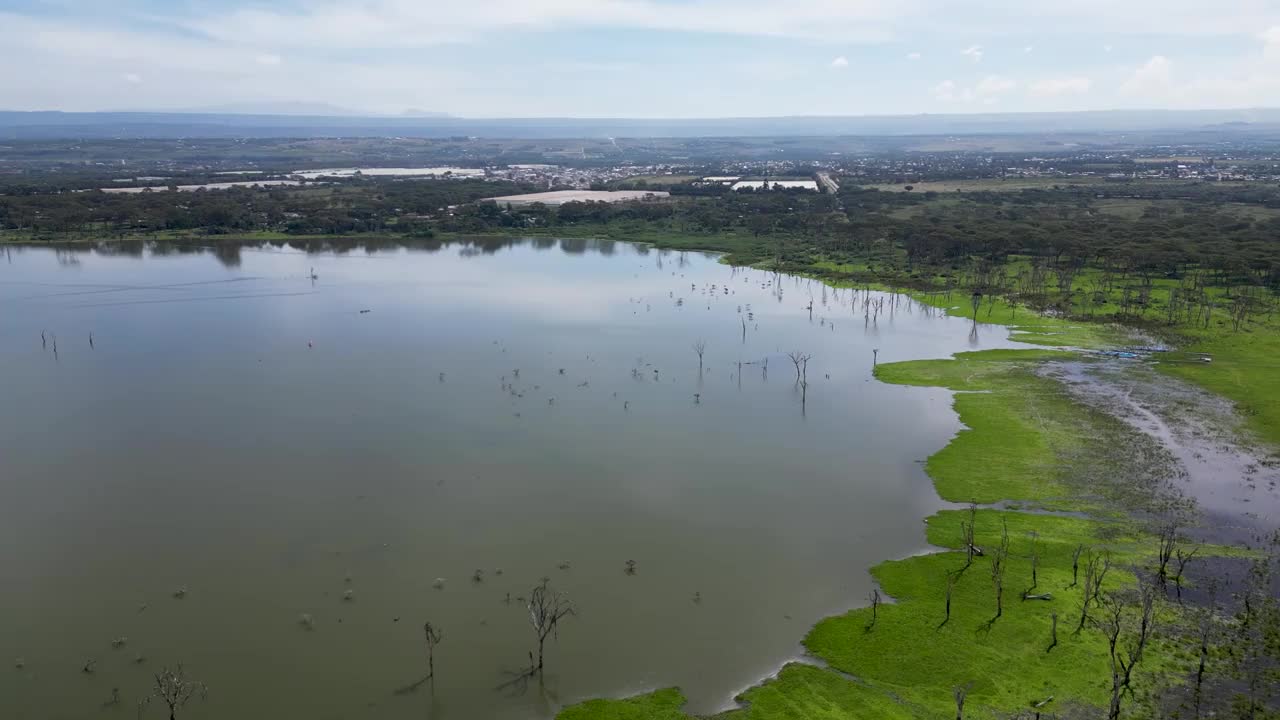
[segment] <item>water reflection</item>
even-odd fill
[[[0,564],[5,573],[0,645],[25,659],[24,671],[0,674],[0,717],[78,717],[94,712],[115,687],[135,699],[158,666],[181,661],[211,688],[210,700],[183,717],[540,718],[577,699],[679,684],[696,712],[713,712],[795,653],[806,628],[819,617],[858,604],[871,588],[866,567],[925,547],[919,520],[939,505],[917,462],[944,444],[957,426],[944,391],[882,385],[871,378],[872,364],[1008,344],[1004,330],[941,315],[903,298],[719,264],[715,256],[593,240],[477,239],[396,243],[315,239],[249,244],[15,247],[0,271],[0,437]],[[537,647],[522,600],[546,577],[581,610],[559,627],[540,683],[513,697],[494,690]],[[394,693],[423,674],[422,626],[428,621],[443,631],[433,692]],[[40,342],[42,331],[60,340],[58,358]],[[78,671],[87,656],[99,660],[92,677]],[[108,641],[124,636],[129,651],[113,650]],[[705,341],[701,366],[690,346]]]

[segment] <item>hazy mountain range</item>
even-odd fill
[[[886,116],[815,116],[684,119],[571,118],[463,118],[418,110],[404,116],[374,116],[350,114],[335,106],[291,103],[280,105],[237,105],[178,112],[95,112],[89,113],[0,111],[0,139],[117,138],[370,137],[435,137],[472,136],[496,138],[715,137],[944,135],[1102,133],[1169,131],[1211,131],[1236,134],[1275,133],[1280,130],[1280,109],[1117,111]]]

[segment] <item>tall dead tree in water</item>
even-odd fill
[[[796,351],[787,353],[788,358],[792,361],[795,368],[796,378],[797,384],[807,379],[807,362],[811,359],[812,355]]]
[[[395,691],[397,695],[410,694],[426,683],[431,681],[434,689],[434,649],[441,642],[442,636],[440,629],[427,622],[423,626],[425,646],[427,650],[428,670],[427,674],[415,682],[400,688]]]
[[[559,622],[566,617],[575,614],[575,608],[565,595],[551,588],[546,580],[532,590],[527,603],[530,623],[536,635],[538,648],[536,666],[530,668],[531,672],[541,673],[544,666],[544,645],[547,638],[557,633]]]
[[[701,375],[703,371],[703,359],[707,344],[705,340],[700,339],[692,344],[693,351],[697,354],[699,362],[699,375]]]
[[[155,699],[159,699],[168,708],[170,720],[177,720],[177,713],[197,694],[202,698],[207,697],[207,687],[201,682],[186,677],[184,666],[180,662],[173,671],[166,667],[154,675],[154,685],[150,693],[139,703],[138,710],[140,717],[144,709]]]

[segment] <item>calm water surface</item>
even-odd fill
[[[0,716],[15,719],[131,717],[156,668],[181,661],[211,692],[186,718],[545,718],[569,702],[679,684],[696,712],[712,712],[801,652],[799,641],[816,619],[862,603],[870,590],[869,565],[925,550],[921,519],[941,505],[919,464],[958,428],[945,391],[884,385],[871,378],[873,347],[882,361],[942,357],[965,349],[1012,346],[1003,327],[978,327],[872,292],[885,306],[875,323],[864,319],[863,294],[719,264],[714,257],[582,240],[334,253],[267,247],[179,253],[171,248],[7,249],[0,262],[0,652],[9,653],[0,672]],[[518,693],[496,689],[535,646],[519,599],[545,576],[579,606],[548,648],[546,681]],[[424,674],[423,622],[443,628],[434,692],[394,693]],[[786,351],[812,353],[804,403]],[[691,344],[707,341],[703,374]],[[119,687],[121,707],[99,709]]]

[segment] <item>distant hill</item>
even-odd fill
[[[1181,131],[1243,134],[1280,132],[1280,109],[1124,111],[880,116],[810,116],[755,118],[681,119],[555,118],[472,119],[412,111],[412,116],[355,116],[336,114],[333,107],[289,104],[292,110],[329,110],[320,114],[283,113],[199,112],[117,112],[85,113],[0,111],[0,139],[111,138],[380,137],[395,136],[428,138],[458,136],[524,139],[631,137],[722,137],[983,135]],[[261,106],[242,106],[246,111]]]

